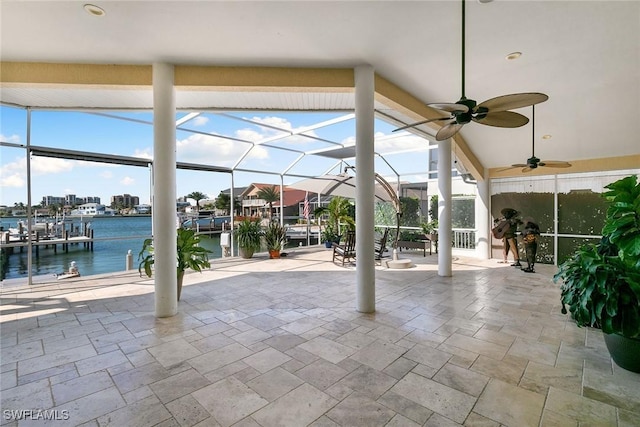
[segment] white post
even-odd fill
[[[491,248],[489,231],[491,227],[490,220],[490,182],[486,173],[483,180],[477,179],[477,192],[475,200],[475,217],[476,239],[476,256],[480,259],[491,259]]]
[[[452,232],[451,225],[451,191],[452,185],[451,180],[452,170],[451,139],[438,142],[438,248],[438,275],[444,277],[448,277],[452,275],[452,251],[451,236]]]
[[[174,68],[171,64],[154,63],[153,68],[154,123],[154,159],[153,226],[154,250],[155,313],[157,317],[169,317],[177,314],[177,280],[176,261],[177,257],[176,240],[176,145],[175,119],[176,111],[175,105]]]
[[[375,311],[375,261],[373,253],[374,243],[374,177],[374,99],[375,83],[373,66],[363,65],[355,68],[355,104],[356,126],[356,246],[357,261],[356,270],[357,294],[356,308],[358,312],[370,313]]]

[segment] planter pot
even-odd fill
[[[325,247],[327,248],[331,248],[332,246],[332,242],[330,241],[325,241],[324,244],[325,242]]]
[[[617,334],[604,334],[605,342],[612,358],[617,365],[626,370],[633,372],[640,373],[640,339],[636,338],[627,338]]]
[[[270,259],[279,259],[280,257],[280,250],[269,250],[269,255]]]
[[[178,302],[180,300],[182,288],[183,280],[185,272],[183,271],[178,271],[177,276],[177,298]]]
[[[248,259],[253,257],[254,251],[249,249],[243,248],[239,248],[239,254],[241,258]]]

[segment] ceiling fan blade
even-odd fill
[[[493,98],[485,101],[476,106],[474,110],[477,111],[484,108],[492,112],[506,111],[507,110],[516,109],[533,105],[546,101],[549,97],[545,94],[539,93],[519,93],[517,94],[505,95]]]
[[[465,113],[469,111],[469,107],[465,105],[457,103],[431,103],[426,106],[443,111],[454,113]]]
[[[526,164],[514,164],[510,167],[514,168],[523,167],[527,167],[530,165]]]
[[[531,171],[534,168],[532,168],[528,166],[522,169],[523,174],[524,173]]]
[[[436,121],[449,120],[452,118],[450,117],[445,117],[441,118],[431,119],[421,121],[403,126],[393,130],[392,132],[394,132],[398,131],[417,126],[427,123]]]
[[[557,168],[567,168],[572,166],[571,163],[564,161],[543,161],[539,163],[539,166],[543,166]]]
[[[436,137],[436,141],[442,141],[452,137],[464,126],[453,121],[448,124],[444,126],[437,132]]]
[[[529,122],[528,118],[518,113],[507,111],[500,111],[496,112],[490,111],[490,112],[477,118],[473,116],[472,120],[480,124],[497,127],[512,128],[521,127]]]
[[[509,167],[505,167],[503,168],[497,169],[497,172],[503,172],[514,169],[520,167],[524,167],[528,165],[520,164],[514,164]]]

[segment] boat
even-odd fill
[[[285,226],[286,230],[286,234],[288,239],[307,239],[307,237],[314,239],[317,239],[319,235],[319,227],[316,225],[310,226],[308,229],[306,225],[294,225],[290,224]]]
[[[208,216],[206,217],[201,217],[188,219],[182,222],[182,228],[191,228],[197,231],[221,231],[224,229],[230,229],[231,216]]]

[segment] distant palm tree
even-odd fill
[[[278,190],[275,185],[270,187],[265,187],[259,190],[257,194],[257,198],[265,200],[269,205],[269,217],[271,220],[272,214],[272,210],[273,202],[277,201],[281,198]]]
[[[229,194],[226,194],[221,192],[218,196],[215,201],[215,207],[218,209],[223,211],[228,214],[230,212],[231,206],[231,199]]]
[[[208,197],[206,194],[196,191],[191,193],[186,196],[188,198],[194,199],[196,202],[196,209],[198,213],[199,211],[199,201],[207,198]]]
[[[55,203],[48,206],[48,211],[50,216],[54,217],[63,209],[61,205]]]

